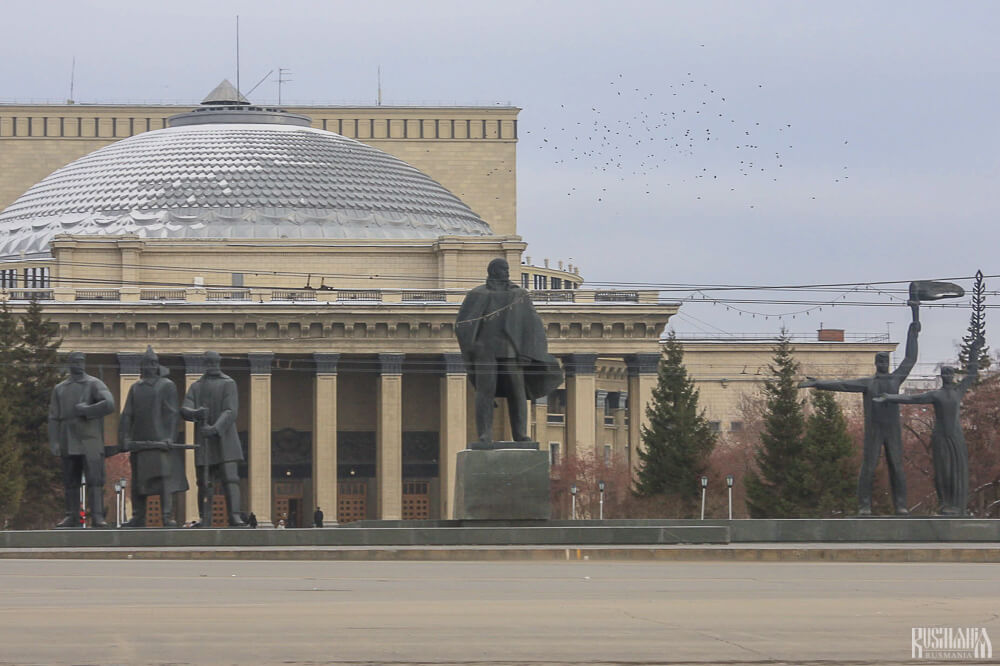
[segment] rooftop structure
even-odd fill
[[[144,238],[354,238],[436,238],[443,235],[482,236],[493,234],[488,224],[453,194],[424,173],[381,150],[328,131],[309,127],[309,118],[284,112],[223,102],[171,117],[169,128],[139,134],[97,150],[65,166],[32,187],[0,214],[0,257],[47,256],[50,242],[56,234],[116,235],[131,234]]]

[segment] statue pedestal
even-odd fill
[[[454,509],[454,520],[548,520],[551,515],[549,464],[549,452],[535,449],[519,448],[513,449],[479,450],[464,450],[459,452],[457,458]]]

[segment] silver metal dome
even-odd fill
[[[47,255],[49,242],[55,234],[134,234],[151,238],[281,238],[298,239],[435,238],[442,235],[492,235],[489,225],[444,187],[415,168],[383,151],[334,133],[303,126],[294,117],[278,118],[274,109],[218,110],[206,109],[174,117],[176,126],[136,135],[100,149],[50,174],[0,213],[0,256]],[[200,124],[187,124],[193,115]]]

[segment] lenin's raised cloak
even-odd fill
[[[476,390],[475,409],[478,448],[493,448],[494,397],[506,397],[513,442],[532,442],[527,433],[527,401],[548,395],[561,384],[563,376],[557,360],[549,354],[543,325],[533,306],[528,292],[510,281],[508,262],[503,259],[495,259],[489,264],[486,284],[475,288],[466,295],[456,321],[456,334],[469,378]]]
[[[511,343],[519,363],[523,367],[526,399],[534,399],[550,395],[563,382],[563,374],[558,360],[547,352],[547,342],[543,324],[532,304],[529,293],[525,290],[508,282],[504,285],[493,284],[493,280],[469,291],[459,311],[456,326],[456,334],[462,354],[466,364],[470,381],[476,387],[475,345],[486,317],[499,317],[502,321],[502,329]],[[508,397],[500,384],[497,391],[497,397]]]

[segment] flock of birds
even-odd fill
[[[626,184],[628,192],[652,196],[663,188],[680,189],[698,199],[714,194],[720,186],[733,193],[744,192],[752,199],[762,183],[775,183],[796,162],[793,126],[790,122],[763,122],[742,120],[745,110],[738,100],[730,100],[712,85],[698,81],[689,72],[683,80],[659,91],[637,87],[621,74],[609,83],[610,101],[605,106],[589,105],[589,110],[560,104],[558,124],[525,131],[526,137],[555,164],[581,168],[596,177],[597,187],[590,180],[568,187],[567,196],[593,196],[596,202],[603,202],[616,185]],[[831,179],[835,184],[849,180],[848,167],[843,165]],[[753,200],[745,204],[754,209]]]

